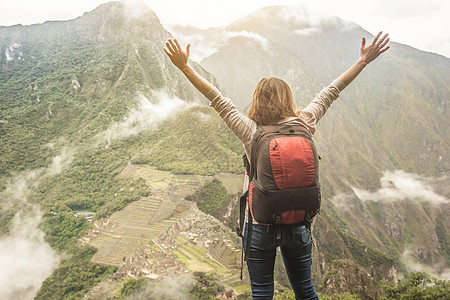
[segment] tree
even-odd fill
[[[435,278],[424,272],[412,272],[405,275],[405,278],[397,283],[391,282],[382,282],[380,285],[384,295],[378,298],[381,300],[395,299],[410,300],[420,299],[423,300],[443,300],[448,299],[448,295],[450,295],[450,281],[442,280]]]

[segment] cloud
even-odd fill
[[[108,129],[103,132],[99,133],[96,137],[99,141],[106,142],[107,148],[112,141],[125,138],[136,135],[145,130],[152,130],[156,129],[157,125],[193,105],[176,97],[171,97],[164,93],[160,92],[156,92],[154,95],[158,101],[156,104],[149,101],[145,96],[141,95],[138,96],[138,104],[136,108],[132,109],[124,119],[120,122],[112,124]]]
[[[320,28],[316,27],[317,28],[312,27],[311,28],[301,29],[294,30],[294,33],[298,35],[304,36],[308,36],[313,34],[318,33],[321,31]]]
[[[247,31],[230,31],[220,27],[204,30],[190,26],[176,26],[170,29],[175,37],[181,42],[181,46],[184,47],[188,44],[191,44],[191,49],[190,58],[195,61],[199,62],[203,59],[212,55],[218,51],[221,46],[226,45],[231,38],[238,37],[243,37],[260,44],[263,49],[267,51],[269,50],[269,42],[267,39],[256,33]]]
[[[192,275],[188,274],[181,274],[158,282],[149,286],[145,291],[132,295],[125,299],[130,300],[173,300],[186,300],[191,299],[189,296],[189,292],[194,282]]]
[[[64,168],[72,162],[73,152],[70,147],[63,147],[60,153],[54,157],[48,167],[19,173],[7,180],[5,189],[0,194],[1,210],[5,211],[13,207],[17,211],[10,227],[8,235],[0,237],[0,299],[10,300],[21,299],[33,299],[36,293],[45,279],[52,274],[53,270],[58,266],[60,258],[44,239],[44,233],[38,227],[42,219],[42,214],[37,207],[28,203],[27,198],[32,189],[44,174],[55,175],[61,173]]]
[[[256,33],[247,31],[225,31],[224,37],[225,41],[231,38],[239,36],[254,40],[255,41],[259,43],[267,52],[268,48],[268,40],[260,35]]]
[[[211,29],[206,33],[201,29],[190,26],[176,26],[170,29],[170,30],[175,38],[179,41],[182,47],[185,48],[187,44],[191,44],[190,59],[199,62],[204,58],[208,57],[217,52],[220,45],[224,44],[223,36],[222,33],[217,30]],[[205,40],[205,36],[208,36],[209,38]]]
[[[6,188],[0,194],[1,205],[1,209],[6,210],[13,206],[17,208],[21,207],[26,202],[26,198],[29,192],[29,189],[43,173],[42,170],[34,170],[36,171],[24,172],[18,174],[13,177],[9,178],[6,183]]]
[[[436,193],[428,183],[429,179],[422,177],[418,175],[404,172],[405,171],[397,170],[393,172],[389,171],[384,172],[383,177],[380,179],[381,187],[378,191],[372,192],[357,188],[352,188],[356,195],[363,201],[395,201],[409,199],[419,201],[426,201],[436,205],[449,203],[449,199]]]
[[[49,166],[47,170],[50,175],[56,175],[61,173],[65,167],[69,165],[73,160],[73,149],[67,146],[65,146],[57,156],[53,157],[52,162]]]
[[[414,257],[412,253],[412,249],[408,248],[402,253],[400,260],[406,268],[406,272],[420,271],[425,272],[436,278],[443,280],[450,280],[450,268],[444,268],[441,266],[434,266],[432,267],[421,263]]]
[[[37,210],[33,209],[31,213],[25,215],[18,213],[14,218],[12,226],[8,235],[0,238],[0,299],[10,300],[21,299],[25,300],[29,299],[33,299],[36,293],[45,279],[50,276],[59,263],[59,257],[44,240],[44,233],[37,228],[41,220],[42,214]]]
[[[0,210],[7,210],[11,207],[15,207],[19,211],[27,202],[26,198],[30,192],[31,187],[37,184],[38,180],[45,174],[54,175],[60,174],[64,168],[68,166],[73,161],[73,152],[72,148],[65,146],[58,155],[52,158],[52,161],[46,169],[42,168],[31,171],[25,171],[14,175],[6,180],[6,188],[0,192]]]

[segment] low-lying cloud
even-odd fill
[[[269,50],[269,43],[267,39],[256,33],[247,31],[226,31],[224,32],[225,40],[227,40],[234,37],[238,37],[238,36],[247,38],[252,40],[260,44],[266,51]]]
[[[187,300],[192,298],[188,296],[191,288],[195,281],[191,274],[182,274],[169,278],[168,278],[150,285],[145,291],[132,295],[125,299],[130,300]]]
[[[381,187],[378,191],[373,192],[353,187],[353,190],[361,201],[396,201],[408,199],[419,201],[425,201],[437,205],[449,203],[449,199],[436,193],[431,186],[428,179],[416,174],[407,173],[401,170],[397,170],[393,172],[387,170],[380,179]]]
[[[264,24],[271,24],[275,27],[279,27],[285,33],[290,32],[298,36],[306,36],[321,33],[324,26],[338,27],[341,30],[352,30],[358,27],[358,25],[327,14],[311,5],[299,4],[300,5],[282,6],[275,8],[267,8],[259,10],[238,20],[244,22],[249,21]],[[235,37],[242,37],[246,38],[250,41],[259,44],[266,51],[270,51],[270,41],[265,37],[263,32],[258,32],[244,30],[240,31],[233,31],[229,28],[217,27],[206,29],[197,28],[190,25],[186,26],[177,25],[169,29],[178,40],[182,41],[182,48],[191,43],[191,58],[197,62],[216,53],[222,46],[227,44],[229,40]]]
[[[21,299],[22,300],[33,299],[44,279],[50,276],[59,263],[59,257],[44,240],[44,233],[38,228],[42,215],[38,210],[32,208],[32,211],[27,213],[22,212],[17,214],[14,218],[12,226],[8,235],[0,238],[0,299],[9,300]]]
[[[189,26],[184,27],[176,26],[171,30],[176,38],[181,42],[183,48],[188,44],[192,44],[190,56],[192,60],[200,62],[203,59],[212,55],[218,51],[220,47],[227,44],[229,40],[235,37],[243,37],[260,45],[264,50],[269,51],[269,41],[258,33],[247,31],[230,31],[223,28],[212,28],[207,30],[203,30]]]
[[[24,172],[17,174],[6,181],[6,188],[0,192],[0,210],[7,210],[13,207],[19,212],[26,203],[26,199],[30,191],[30,187],[32,187],[38,179],[42,176],[43,172],[42,170],[36,170],[34,171]]]
[[[54,157],[48,167],[19,173],[8,179],[4,190],[0,192],[0,210],[6,211],[14,207],[16,212],[7,235],[0,237],[0,299],[11,300],[21,299],[22,300],[33,299],[36,293],[45,279],[52,274],[53,270],[57,268],[60,260],[59,256],[44,239],[44,233],[38,227],[42,219],[42,214],[36,206],[28,203],[27,198],[34,186],[38,184],[40,178],[45,175],[59,175],[73,160],[73,149],[69,147],[63,147],[60,153]]]
[[[112,124],[107,130],[97,135],[96,138],[101,141],[105,142],[108,147],[112,141],[137,135],[143,131],[148,130],[154,130],[162,122],[193,105],[176,97],[172,97],[162,92],[153,93],[157,100],[156,104],[151,102],[144,96],[139,94],[137,107],[131,110],[125,118],[120,122]]]
[[[436,278],[443,280],[450,280],[450,268],[444,268],[437,266],[432,267],[421,263],[412,255],[412,250],[408,247],[402,254],[400,259],[403,264],[406,268],[406,271],[409,272],[418,271],[425,272]]]
[[[66,146],[64,146],[59,154],[54,157],[53,156],[52,162],[49,166],[47,170],[47,172],[51,175],[55,175],[59,174],[63,171],[66,166],[70,165],[73,160],[73,148]]]

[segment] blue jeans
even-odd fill
[[[288,228],[276,228],[272,226],[253,224],[252,231],[250,252],[247,264],[249,272],[253,299],[272,299],[274,292],[274,268],[276,252],[276,248],[280,246],[285,267],[291,286],[295,293],[296,299],[319,299],[314,289],[311,274],[311,262],[312,242],[310,233],[306,230],[305,226],[300,226]],[[245,225],[244,241],[246,241],[247,231],[247,224]]]

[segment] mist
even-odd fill
[[[191,274],[182,274],[173,277],[162,280],[148,286],[145,291],[134,294],[126,298],[126,300],[186,300],[191,299],[189,296],[189,292],[191,288],[194,283],[194,280]]]
[[[137,107],[131,110],[125,118],[120,122],[114,123],[106,130],[96,136],[96,139],[105,143],[108,148],[112,141],[137,135],[145,130],[154,130],[162,122],[174,116],[178,113],[194,105],[190,104],[176,97],[172,97],[162,92],[154,92],[154,95],[158,102],[154,103],[150,102],[144,95],[137,95]]]
[[[262,24],[270,24],[275,20],[281,20],[281,22],[273,25],[282,28],[287,31],[292,31],[295,35],[302,36],[308,36],[321,33],[324,26],[338,27],[340,29],[349,31],[359,27],[351,22],[342,20],[338,18],[325,13],[316,7],[311,5],[299,4],[299,5],[283,6],[275,10],[263,9],[252,15],[250,21],[250,16],[243,17],[236,22],[250,22]],[[270,54],[269,41],[264,35],[264,33],[244,30],[232,30],[228,27],[221,26],[205,29],[201,29],[190,25],[186,26],[176,25],[169,29],[177,39],[181,41],[184,48],[187,44],[192,44],[190,58],[198,62],[217,52],[220,47],[227,44],[229,40],[235,37],[243,37],[254,43],[256,47],[260,47]],[[239,28],[240,23],[237,23],[237,28]],[[271,53],[273,56],[277,53]]]
[[[448,186],[448,181],[443,178],[433,178],[405,172],[401,170],[386,171],[380,179],[380,183],[381,187],[375,191],[370,191],[354,187],[352,187],[354,193],[350,193],[346,194],[342,193],[335,195],[331,200],[332,204],[341,212],[346,213],[352,213],[361,209],[361,204],[365,211],[366,202],[375,202],[386,203],[385,207],[395,207],[390,204],[400,201],[407,201],[408,205],[419,205],[424,202],[428,204],[437,207],[437,210],[445,210],[450,202],[445,194],[445,190],[439,190],[439,185],[443,185]],[[405,239],[405,244],[406,248],[403,252],[400,259],[407,272],[418,271],[423,271],[439,279],[450,280],[450,269],[442,262],[436,263],[432,266],[425,264],[418,260],[418,254],[413,255],[413,251],[419,251],[414,247],[427,247],[427,245],[421,245],[409,244]],[[428,242],[437,241],[433,232],[427,232]],[[428,224],[434,228],[431,218],[422,221],[423,225]],[[398,213],[394,210],[391,214]],[[405,219],[399,222],[405,222]]]
[[[59,256],[44,239],[45,234],[38,227],[42,220],[42,214],[37,205],[31,204],[27,201],[28,196],[33,188],[38,184],[40,178],[45,175],[58,175],[73,161],[73,148],[66,146],[52,160],[48,167],[19,173],[9,179],[6,184],[6,188],[0,194],[1,210],[7,210],[13,207],[17,212],[14,217],[8,235],[0,237],[0,299],[22,300],[33,299],[36,293],[45,279],[52,274],[59,264],[60,260]]]
[[[373,192],[353,187],[352,189],[361,201],[374,201],[378,202],[383,201],[396,201],[408,199],[416,201],[425,201],[435,205],[449,203],[449,199],[444,196],[440,195],[435,192],[430,184],[431,179],[415,174],[407,173],[401,170],[389,171],[384,172],[383,177],[380,179],[381,187],[378,191]]]
[[[64,146],[59,154],[52,159],[52,163],[48,166],[47,172],[51,175],[55,175],[59,174],[63,171],[66,166],[70,165],[73,160],[73,155],[74,149],[68,146]]]
[[[0,299],[9,300],[22,300],[33,299],[44,279],[50,276],[59,263],[59,257],[44,240],[44,233],[38,227],[42,217],[42,213],[36,208],[32,208],[30,212],[20,211],[14,218],[9,234],[0,238],[0,263],[1,267],[0,276]]]
[[[0,200],[1,210],[6,210],[12,207],[14,207],[18,209],[21,208],[24,203],[26,203],[26,198],[29,192],[29,187],[33,185],[36,180],[42,175],[42,170],[34,170],[36,171],[25,172],[17,174],[13,177],[9,178],[6,183],[6,188],[0,194]]]
[[[412,254],[412,252],[408,247],[402,254],[401,258],[400,258],[405,267],[408,272],[417,271],[425,272],[436,278],[443,280],[450,280],[450,268],[442,268],[442,266],[433,266],[433,267],[420,263]]]

